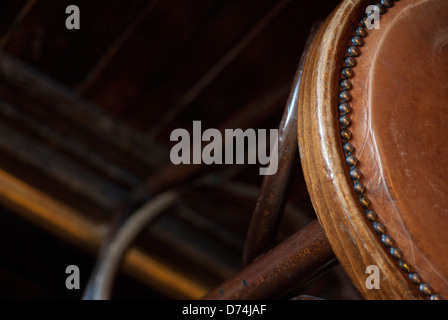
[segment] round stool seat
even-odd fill
[[[363,174],[362,182],[366,189],[365,193],[380,220],[385,226],[396,247],[401,249],[406,260],[434,290],[448,298],[448,105],[448,2],[444,0],[420,0],[416,1],[399,1],[380,18],[380,29],[369,31],[353,71],[352,86],[351,143],[356,148],[354,154],[360,163],[356,167]]]
[[[448,299],[448,158],[448,0],[416,0],[382,1],[379,29],[367,29],[366,9],[372,2],[364,0],[344,0],[323,24],[314,42],[304,68],[299,96],[298,136],[301,161],[308,190],[319,220],[339,261],[361,294],[368,299]],[[377,266],[380,273],[380,288],[374,289],[366,285],[368,269],[372,265]]]

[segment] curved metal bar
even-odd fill
[[[286,107],[279,126],[278,154],[280,155],[277,172],[273,175],[268,175],[264,178],[261,189],[261,192],[254,211],[249,229],[243,254],[243,264],[247,265],[268,248],[272,241],[276,232],[278,224],[285,207],[286,203],[294,166],[299,163],[298,156],[297,121],[297,116],[298,112],[297,105],[299,90],[303,69],[308,52],[315,35],[322,22],[318,22],[313,25],[306,43],[295,77],[293,86],[287,102]]]
[[[109,225],[109,230],[106,241],[102,245],[95,265],[82,298],[84,300],[104,300],[109,299],[114,279],[123,258],[127,250],[143,228],[147,226],[163,212],[167,208],[177,203],[181,196],[190,188],[198,189],[202,187],[223,186],[227,185],[227,180],[233,173],[229,173],[223,178],[214,174],[210,174],[195,180],[189,185],[177,190],[164,192],[153,198],[147,196],[143,201],[144,194],[133,193],[129,200],[118,209],[112,217],[112,220]]]
[[[119,230],[115,233],[104,247],[97,264],[95,268],[83,297],[83,300],[105,300],[109,299],[112,291],[113,281],[118,270],[123,257],[129,247],[137,236],[148,223],[169,207],[176,203],[181,193],[180,191],[168,191],[157,196],[128,217]]]

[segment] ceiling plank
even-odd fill
[[[72,209],[12,176],[0,169],[0,203],[57,236],[68,241],[74,245],[88,251],[90,254],[95,254],[104,240],[107,232],[107,226],[95,224],[80,213]],[[130,275],[174,298],[189,299],[200,299],[210,288],[204,286],[199,282],[161,262],[138,249],[133,247],[128,252],[124,260],[124,270]]]

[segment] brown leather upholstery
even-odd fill
[[[407,0],[396,2],[380,20],[380,30],[370,30],[354,70],[352,97],[351,103],[353,108],[351,130],[353,134],[352,143],[355,147],[359,163],[358,168],[363,174],[362,181],[366,187],[368,197],[381,220],[403,253],[405,258],[423,278],[427,282],[444,297],[448,297],[448,0]]]

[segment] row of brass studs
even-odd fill
[[[403,257],[403,253],[399,248],[395,246],[394,240],[387,233],[386,228],[382,223],[378,221],[376,212],[370,208],[371,204],[366,194],[366,187],[361,183],[362,174],[356,167],[359,161],[354,154],[355,148],[349,141],[352,137],[352,133],[349,129],[351,122],[350,112],[352,112],[352,108],[349,103],[351,99],[350,91],[352,88],[352,84],[349,79],[353,77],[356,64],[356,58],[360,53],[360,48],[364,43],[363,38],[367,36],[366,21],[368,14],[360,20],[360,25],[356,27],[355,33],[351,39],[351,43],[347,50],[347,55],[344,59],[340,84],[341,90],[339,94],[339,122],[341,129],[341,135],[343,143],[343,149],[346,155],[346,163],[349,169],[349,174],[353,182],[354,191],[359,195],[359,201],[365,212],[367,218],[372,224],[374,230],[378,234],[383,245],[388,249],[390,254],[398,263],[402,271],[406,273],[413,284],[415,284],[423,295],[431,300],[442,300],[441,294],[435,293],[428,283],[424,282],[422,278]],[[399,0],[383,0],[376,5],[380,14],[386,13],[387,9],[393,6],[394,2]]]

